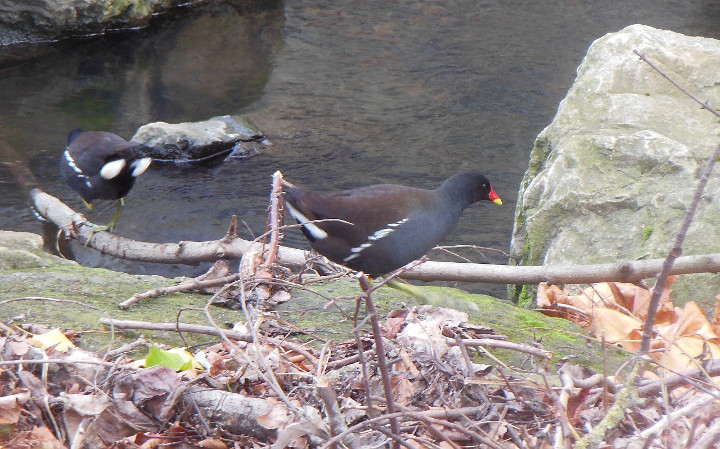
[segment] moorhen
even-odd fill
[[[312,248],[332,261],[373,277],[386,274],[423,256],[447,236],[455,227],[464,209],[474,203],[485,200],[498,204],[503,203],[484,175],[476,172],[467,172],[454,175],[433,190],[429,190],[389,184],[372,185],[355,189],[325,194],[308,191],[285,182],[285,204],[289,212],[299,223]]]
[[[136,150],[141,144],[127,141],[117,135],[108,132],[86,131],[75,129],[69,133],[66,148],[61,158],[60,171],[62,176],[73,190],[79,193],[88,209],[93,210],[92,201],[96,199],[117,200],[115,213],[108,226],[93,226],[96,231],[105,230],[112,231],[119,217],[124,198],[134,185],[136,177],[143,173],[150,165],[151,159],[138,157]]]

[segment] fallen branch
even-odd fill
[[[664,388],[669,392],[677,388],[695,384],[697,382],[707,382],[710,377],[715,377],[720,375],[720,357],[703,362],[701,368],[694,368],[683,371],[664,379],[656,379],[642,382],[638,390],[638,396],[643,397],[652,397],[659,394]]]
[[[230,260],[240,259],[244,254],[255,248],[262,249],[262,244],[227,235],[219,240],[200,242],[184,241],[177,243],[147,243],[128,239],[106,232],[96,232],[89,243],[92,229],[86,225],[87,221],[83,215],[76,212],[54,197],[38,189],[31,191],[31,198],[39,213],[62,229],[66,234],[91,248],[112,256],[135,261],[194,265],[203,262],[212,262],[223,259]],[[577,284],[613,281],[620,282],[634,282],[657,276],[662,269],[664,258],[638,261],[622,261],[603,264],[581,265],[516,266],[428,261],[404,272],[401,278],[428,281],[438,280],[508,284],[538,284],[542,282],[553,284]],[[701,255],[679,257],[672,268],[671,274],[720,273],[720,254]],[[309,253],[303,250],[278,246],[278,262],[291,267],[303,267],[307,262]]]
[[[143,293],[134,294],[131,298],[118,304],[118,308],[126,309],[144,299],[154,298],[178,292],[182,292],[192,290],[199,290],[210,287],[215,287],[225,285],[229,283],[237,281],[239,277],[238,273],[220,278],[205,280],[192,279],[172,286],[156,288]]]
[[[158,331],[183,332],[201,334],[221,337],[222,333],[229,338],[235,340],[247,342],[252,342],[253,340],[251,335],[239,332],[228,330],[219,330],[214,327],[181,323],[159,323],[130,320],[117,320],[105,318],[100,318],[99,323],[105,325],[112,326],[117,329],[142,329]]]
[[[525,353],[546,359],[551,359],[553,354],[549,351],[523,344],[489,338],[487,339],[462,339],[462,341],[465,346],[478,347],[482,346],[485,347],[491,347],[516,351]],[[446,337],[446,342],[450,345],[457,345],[457,342],[452,338]]]
[[[191,333],[222,337],[224,336],[232,340],[247,342],[254,342],[253,335],[230,330],[224,330],[211,326],[207,326],[182,323],[160,323],[131,320],[118,320],[106,318],[100,318],[99,323],[103,325],[112,326],[116,329],[143,329],[156,331],[179,332]],[[286,350],[298,352],[311,364],[316,365],[318,360],[311,354],[300,344],[287,340],[283,340],[270,337],[265,337],[262,341],[273,344]],[[328,365],[336,366],[338,362],[347,363],[344,359],[344,361],[332,362]]]

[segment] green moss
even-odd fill
[[[154,11],[157,6],[167,3],[163,0],[108,0],[105,5],[104,18],[106,20],[113,20],[120,16],[126,19],[132,19],[136,20],[149,17]]]
[[[517,299],[517,303],[519,307],[526,308],[531,305],[534,301],[534,296],[533,292],[534,288],[529,285],[522,285],[519,293]]]
[[[0,283],[4,285],[0,301],[17,298],[38,298],[11,302],[0,307],[0,316],[4,321],[11,317],[22,317],[21,321],[57,326],[82,332],[86,346],[96,349],[108,343],[108,329],[98,323],[98,319],[105,318],[161,322],[174,322],[183,309],[194,307],[199,308],[204,306],[210,296],[191,293],[176,294],[145,300],[127,310],[120,310],[117,305],[137,293],[175,284],[173,280],[155,276],[136,276],[107,270],[68,265],[26,270],[5,270],[0,273]],[[160,342],[174,346],[180,346],[184,344],[175,332],[136,331],[123,333],[128,338],[134,338],[142,334]],[[238,311],[214,308],[213,313],[219,322],[236,322],[239,318]],[[206,318],[198,311],[188,311],[181,314],[183,322],[208,325]],[[189,336],[188,345],[210,340],[210,336]],[[44,298],[76,301],[77,304],[42,299]]]
[[[654,227],[652,226],[646,226],[643,230],[643,242],[646,242],[651,236],[654,230]]]
[[[81,345],[93,349],[108,347],[109,331],[97,321],[103,317],[124,320],[135,320],[155,322],[180,322],[210,325],[202,310],[211,296],[191,293],[175,294],[141,301],[127,310],[120,310],[117,305],[137,293],[174,284],[174,280],[156,276],[138,276],[101,269],[81,267],[37,251],[37,267],[0,270],[0,284],[4,286],[0,298],[0,318],[4,321],[17,317],[16,321],[37,323],[74,330],[83,335]],[[578,356],[578,363],[591,366],[600,366],[599,350],[588,345],[587,338],[577,326],[567,321],[549,317],[490,296],[471,294],[457,289],[425,285],[413,288],[421,292],[423,300],[435,305],[455,308],[466,312],[470,322],[486,326],[518,343],[541,342],[543,348],[552,352],[556,359],[571,354]],[[292,299],[278,307],[275,313],[265,319],[269,325],[274,319],[290,338],[302,338],[318,347],[328,341],[341,342],[353,340],[353,316],[359,288],[356,280],[346,278],[312,284],[291,290]],[[184,334],[185,343],[176,332],[124,331],[115,345],[132,340],[142,334],[154,341],[174,346],[192,345],[216,341],[214,337]],[[417,305],[418,299],[384,286],[372,294],[380,315],[404,307]],[[209,311],[221,327],[245,320],[240,311],[213,307]],[[6,242],[18,241],[19,251],[36,251],[40,238],[19,234],[14,240],[6,236]],[[511,351],[491,351],[509,365],[520,365],[526,355]],[[529,286],[523,286],[521,295],[529,300]],[[71,300],[77,303],[53,301],[45,298]],[[360,331],[369,335],[369,322]],[[27,298],[21,301],[7,301],[17,298]],[[362,303],[361,317],[366,314]],[[617,360],[610,365],[617,366]]]

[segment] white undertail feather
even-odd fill
[[[112,161],[105,164],[100,171],[100,175],[107,180],[113,179],[119,175],[126,165],[127,161],[124,159],[118,159],[113,161]]]
[[[319,240],[324,239],[328,237],[327,233],[321,229],[316,225],[309,220],[306,216],[296,209],[288,202],[286,200],[285,204],[287,208],[290,213],[310,234],[314,239]]]
[[[131,176],[136,177],[144,173],[151,163],[152,159],[148,157],[140,159],[133,162],[131,166],[133,169]]]

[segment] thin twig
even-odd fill
[[[707,103],[700,100],[695,96],[690,93],[684,88],[679,84],[673,80],[670,76],[665,73],[658,67],[650,61],[642,54],[638,50],[634,49],[633,52],[641,59],[672,84],[683,93],[696,102],[702,106],[702,108],[707,110],[716,116],[720,117],[720,112],[719,112],[707,104]]]
[[[549,351],[523,344],[494,339],[463,339],[462,341],[465,346],[478,347],[492,347],[512,350],[529,354],[546,359],[552,358],[552,353]],[[446,342],[451,345],[458,343],[453,338],[445,337]]]
[[[387,409],[388,413],[392,415],[395,411],[394,399],[387,360],[385,354],[382,332],[380,324],[377,310],[371,296],[372,288],[366,276],[361,273],[358,279],[361,288],[364,293],[364,297],[368,314],[369,314],[376,348],[376,356],[384,390]],[[400,428],[398,420],[395,417],[390,419],[391,430],[396,436],[400,436]],[[395,439],[393,445],[394,449],[399,449],[399,445]]]
[[[265,260],[266,265],[271,266],[274,264],[277,258],[279,243],[281,238],[280,227],[280,215],[279,210],[280,198],[282,195],[282,174],[280,171],[276,171],[273,175],[272,189],[270,197],[269,230],[270,236],[270,245]]]
[[[154,298],[175,293],[196,290],[224,285],[239,280],[239,274],[234,274],[224,277],[215,279],[203,280],[193,279],[185,281],[173,286],[163,287],[156,288],[143,293],[134,294],[131,298],[118,304],[118,308],[126,309],[142,300],[147,299]]]
[[[327,449],[342,440],[348,433],[355,432],[376,423],[386,420],[402,418],[403,419],[412,419],[424,421],[428,424],[432,424],[446,427],[466,435],[478,443],[486,445],[494,449],[503,449],[503,447],[493,442],[491,438],[487,438],[476,432],[472,431],[461,425],[438,419],[432,418],[436,411],[420,412],[409,412],[403,411],[368,419],[358,424],[351,426],[344,432],[335,436],[323,444],[319,449]]]
[[[55,359],[39,359],[37,360],[20,360],[0,361],[0,366],[9,366],[32,365],[43,365],[47,364],[66,365],[73,365],[80,364],[97,365],[107,367],[113,367],[115,364],[111,362],[92,360],[77,360]]]
[[[337,401],[337,396],[326,379],[321,378],[317,384],[316,388],[316,392],[318,396],[323,402],[331,431],[334,436],[347,430],[348,428]],[[354,449],[358,449],[363,447],[354,434],[348,433],[343,440],[348,446]]]
[[[194,333],[215,336],[219,337],[223,335],[234,340],[248,342],[252,341],[252,336],[248,334],[229,330],[217,329],[213,327],[182,323],[178,324],[174,323],[161,323],[132,320],[122,320],[108,319],[100,318],[99,323],[104,325],[113,326],[118,329],[143,329],[160,331],[181,332]]]
[[[353,320],[353,329],[358,352],[357,357],[360,363],[363,376],[363,386],[365,391],[367,412],[371,418],[376,416],[377,412],[373,404],[371,394],[371,386],[369,370],[360,332],[360,325],[358,324],[358,320],[362,304],[362,300],[360,296],[357,296]]]

